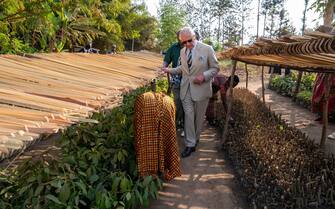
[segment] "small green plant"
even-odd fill
[[[295,72],[288,76],[282,77],[278,75],[275,75],[272,79],[269,84],[269,88],[276,91],[281,94],[285,96],[292,96],[297,84],[297,72]],[[297,100],[304,106],[310,106],[310,102],[312,94],[313,87],[316,76],[316,74],[314,73],[304,73],[302,78],[300,87],[300,91],[297,96]]]
[[[302,91],[297,94],[297,102],[298,102],[302,105],[308,108],[312,105],[311,104],[312,92],[307,90],[303,91]]]

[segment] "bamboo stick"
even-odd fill
[[[265,92],[264,77],[264,66],[262,66],[261,83],[262,81],[262,100],[265,105]]]
[[[245,63],[245,67],[246,77],[246,89],[248,89],[248,72],[247,63]]]

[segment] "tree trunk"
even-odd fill
[[[329,26],[331,26],[333,19],[334,13],[335,1],[333,0],[328,0],[324,13],[323,17],[324,19],[324,25]]]
[[[266,22],[267,15],[267,11],[265,11],[264,19],[263,30],[263,36],[265,36]]]
[[[225,121],[224,130],[222,135],[221,144],[223,146],[226,139],[228,130],[229,122],[231,111],[232,104],[233,100],[233,80],[235,79],[230,79],[230,82],[228,91],[230,91],[228,97],[226,98],[227,100],[227,109]],[[233,78],[235,74],[237,62],[236,60],[233,60],[233,66],[231,74],[231,78]]]
[[[221,32],[221,14],[219,17],[218,30],[217,37],[217,41],[219,44]]]
[[[306,25],[306,14],[309,1],[310,0],[305,0],[305,4],[303,13],[302,24],[303,24],[302,27],[302,35],[304,35],[304,33]]]
[[[240,42],[242,47],[243,43],[244,37],[244,13],[242,17],[242,22],[241,35],[241,42]]]
[[[299,71],[297,79],[297,84],[294,91],[293,96],[293,101],[296,101],[297,94],[299,93],[301,83],[303,72],[301,71]]]
[[[225,35],[224,26],[224,18],[222,21],[222,46],[224,46]]]
[[[256,37],[258,40],[259,34],[259,23],[260,9],[260,0],[258,0],[258,4],[257,17],[257,33]]]

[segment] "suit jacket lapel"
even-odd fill
[[[201,57],[200,50],[201,52],[200,48],[201,50],[201,44],[199,41],[196,46],[193,50],[194,50],[194,58],[193,56],[191,70],[190,72],[194,72],[196,70],[198,69],[195,69],[195,66],[197,66],[200,55]]]
[[[187,59],[186,55],[185,51],[186,53],[186,48],[184,47],[181,51],[180,53],[181,59],[182,60],[181,63],[183,67],[182,68],[183,73],[188,75],[189,74],[189,70],[187,64]]]

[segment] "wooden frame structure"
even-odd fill
[[[218,53],[218,59],[233,59],[233,64],[232,75],[235,74],[237,61],[255,65],[262,66],[262,99],[265,103],[264,90],[264,66],[272,66],[276,65],[282,68],[286,68],[286,67],[300,71],[314,72],[326,74],[326,89],[323,115],[323,125],[322,134],[319,146],[324,147],[326,139],[326,132],[328,124],[328,99],[329,95],[331,74],[335,72],[335,37],[334,30],[331,26],[330,28],[323,27],[323,32],[315,31],[305,32],[303,36],[285,36],[278,39],[259,38],[253,45],[233,48],[223,52]],[[228,119],[230,116],[230,108],[232,101],[232,93],[229,99],[228,97],[228,108],[224,132],[227,132],[228,124]],[[227,134],[223,133],[222,143],[223,143]]]
[[[161,56],[147,52],[139,52],[114,55],[87,54],[81,53],[36,54],[23,56],[5,55],[0,55],[0,95],[0,160],[7,158],[19,152],[39,139],[42,134],[51,134],[72,124],[79,122],[97,122],[86,118],[92,113],[103,107],[113,107],[120,103],[124,92],[138,87],[147,83],[157,76],[157,69],[161,63]]]

